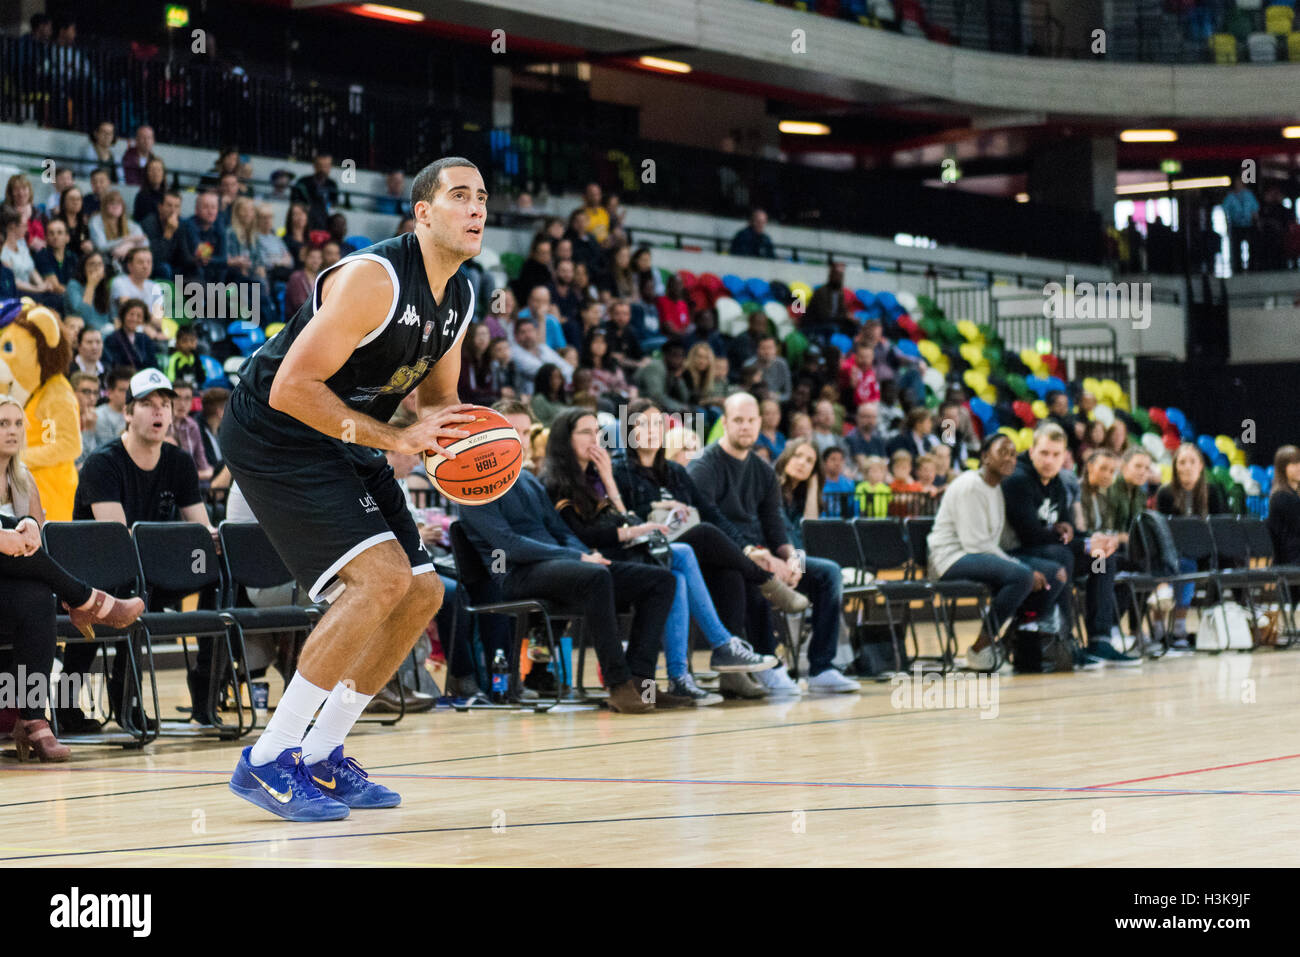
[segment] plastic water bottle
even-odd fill
[[[507,703],[510,683],[509,665],[503,650],[498,648],[495,653],[491,668],[491,699],[493,703],[502,704]]]

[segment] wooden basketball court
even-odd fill
[[[241,745],[196,739],[161,739],[142,752],[76,744],[68,765],[17,764],[11,750],[0,761],[0,862],[7,866],[103,866],[776,865],[1110,865],[1205,866],[1300,863],[1300,824],[1291,819],[1300,797],[1300,753],[1293,726],[1300,690],[1300,653],[1269,652],[1167,658],[1133,669],[1040,676],[1001,675],[971,707],[945,708],[941,691],[873,683],[860,695],[762,701],[631,717],[598,711],[437,713],[409,716],[395,728],[359,727],[349,746],[377,780],[402,791],[404,805],[391,811],[356,812],[341,824],[299,825],[278,821],[229,794],[226,784]],[[178,672],[163,672],[164,711],[173,711],[184,693]]]

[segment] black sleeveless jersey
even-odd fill
[[[331,271],[358,260],[371,260],[385,267],[393,283],[392,299],[382,324],[364,337],[340,369],[325,384],[350,408],[386,423],[398,408],[403,398],[417,387],[438,360],[457,345],[474,316],[474,292],[467,276],[460,270],[448,280],[441,306],[436,303],[430,290],[416,234],[407,232],[349,255],[318,274],[311,297],[275,336],[245,361],[239,369],[239,387],[265,407],[266,419],[287,429],[315,431],[291,417],[270,408],[269,396],[274,377],[293,342],[320,308],[322,281]]]

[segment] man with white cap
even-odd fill
[[[131,376],[125,407],[126,430],[121,436],[97,448],[83,463],[74,502],[73,520],[119,521],[129,527],[140,521],[188,521],[208,527],[215,535],[200,493],[197,470],[191,455],[164,439],[172,424],[174,392],[172,384],[162,372],[150,367]],[[91,644],[70,645],[63,660],[65,673],[86,673],[98,647]],[[115,707],[120,704],[126,646],[121,642],[110,681],[110,695]],[[78,715],[60,715],[60,724],[78,725]],[[137,712],[133,721],[140,728],[143,716]],[[131,704],[133,712],[140,707],[138,701]]]

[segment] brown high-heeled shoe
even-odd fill
[[[69,760],[71,751],[69,747],[59,742],[44,719],[20,720],[15,725],[12,733],[19,761],[25,762],[32,758],[33,753],[42,762],[64,762]]]
[[[144,602],[141,598],[118,599],[98,589],[93,589],[91,603],[83,608],[73,609],[64,601],[63,606],[67,610],[72,623],[87,639],[94,639],[93,624],[99,624],[121,630],[136,621],[146,608]]]

